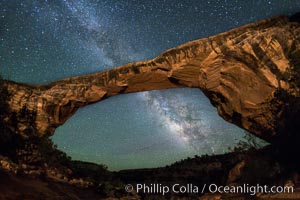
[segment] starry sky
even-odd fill
[[[280,0],[268,1],[262,0],[244,1],[232,0],[200,1],[192,0],[188,1],[178,0],[126,0],[19,0],[0,0],[0,73],[5,78],[20,82],[39,84],[45,84],[59,79],[101,71],[131,62],[153,58],[168,49],[192,40],[216,34],[238,26],[276,15],[290,15],[300,10],[300,1],[294,0]],[[62,126],[58,128],[52,138],[59,148],[73,157],[71,158],[106,164],[112,170],[163,166],[178,160],[196,155],[213,154],[225,152],[233,145],[244,136],[245,132],[237,127],[222,120],[204,95],[197,89],[170,89],[170,90],[146,92],[116,96],[81,109]]]

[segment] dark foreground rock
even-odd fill
[[[252,149],[245,151],[237,151],[223,155],[201,156],[197,156],[180,161],[165,167],[150,169],[126,170],[115,172],[111,172],[107,170],[101,165],[96,164],[70,160],[62,166],[50,166],[29,165],[24,168],[24,165],[18,165],[3,157],[0,158],[0,199],[113,199],[238,199],[300,199],[300,161],[290,159],[295,157],[297,153],[287,152],[283,153],[271,145],[258,150]],[[293,186],[294,193],[284,193],[270,194],[258,193],[254,195],[249,193],[243,194],[223,194],[217,193],[213,194],[207,189],[196,194],[190,193],[177,194],[173,192],[167,193],[166,195],[133,191],[129,193],[125,191],[125,187],[128,183],[134,186],[139,183],[150,185],[155,183],[171,187],[176,183],[183,186],[194,185],[201,187],[203,185],[215,184],[221,186],[236,186],[246,184],[250,186],[256,185],[281,186]],[[290,153],[291,157],[285,157],[286,153]]]

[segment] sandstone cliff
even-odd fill
[[[39,137],[52,135],[57,127],[61,125],[76,112],[79,107],[100,101],[111,96],[126,93],[180,87],[189,87],[198,88],[203,91],[217,109],[220,116],[226,120],[239,126],[253,134],[270,142],[277,142],[283,139],[291,141],[300,138],[297,134],[299,130],[299,106],[300,48],[300,24],[288,17],[281,16],[246,25],[217,35],[189,42],[164,52],[154,59],[140,62],[132,63],[103,72],[64,79],[45,85],[30,85],[5,80],[4,85],[10,95],[7,101],[7,106],[9,113],[4,119],[4,123],[15,133],[25,138],[32,137]]]

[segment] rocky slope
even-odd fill
[[[299,125],[297,116],[299,120],[299,105],[300,23],[285,16],[281,16],[246,25],[211,37],[195,40],[166,51],[154,59],[140,62],[132,63],[103,72],[64,79],[45,85],[29,85],[5,80],[4,85],[10,95],[7,101],[8,114],[3,118],[4,122],[12,131],[23,138],[48,136],[53,134],[55,129],[62,124],[75,113],[78,108],[104,99],[115,95],[134,92],[180,87],[189,87],[198,88],[203,91],[217,109],[221,117],[270,142],[276,142],[285,140],[294,141],[298,139]]]
[[[185,159],[164,167],[150,169],[126,170],[115,172],[109,172],[94,164],[89,163],[69,161],[69,164],[65,163],[63,164],[68,167],[68,173],[59,172],[60,174],[56,174],[48,167],[47,171],[52,171],[51,173],[39,174],[36,173],[24,174],[28,170],[29,166],[25,169],[19,169],[18,173],[9,173],[7,169],[4,170],[0,169],[0,199],[18,200],[21,199],[54,199],[71,200],[85,199],[89,200],[94,199],[102,199],[113,200],[122,199],[126,200],[147,199],[175,199],[195,199],[204,200],[223,199],[234,200],[239,199],[244,200],[255,199],[259,200],[266,199],[300,199],[300,181],[299,160],[289,158],[297,158],[297,152],[287,157],[286,152],[282,152],[272,146],[268,146],[258,150],[253,148],[246,151],[236,151],[221,155],[204,156]],[[295,192],[284,192],[271,194],[260,192],[254,194],[252,190],[243,194],[239,193],[210,193],[207,186],[205,191],[197,193],[186,192],[181,194],[170,192],[164,195],[155,193],[139,191],[126,192],[124,188],[128,184],[135,185],[138,183],[144,183],[148,185],[156,183],[171,187],[176,183],[185,186],[189,184],[195,185],[200,187],[204,185],[215,184],[221,186],[238,186],[246,183],[252,186],[260,185],[293,187]],[[0,157],[0,164],[4,164],[4,158]],[[30,169],[32,173],[38,169]],[[5,165],[10,165],[8,160]]]

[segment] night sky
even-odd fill
[[[4,78],[26,83],[45,84],[62,78],[96,72],[111,68],[131,62],[153,58],[162,52],[168,49],[192,40],[210,36],[230,29],[245,24],[269,17],[283,14],[290,15],[300,10],[300,1],[285,0],[267,1],[256,0],[252,1],[225,0],[215,1],[146,0],[130,1],[105,0],[101,1],[91,0],[44,0],[30,1],[0,0],[0,72]],[[76,159],[106,164],[110,169],[117,170],[122,169],[164,166],[173,162],[190,156],[225,152],[240,139],[245,135],[244,131],[222,120],[204,95],[197,89],[171,89],[169,90],[147,92],[117,96],[81,109],[62,126],[57,129],[53,138],[58,147]]]

